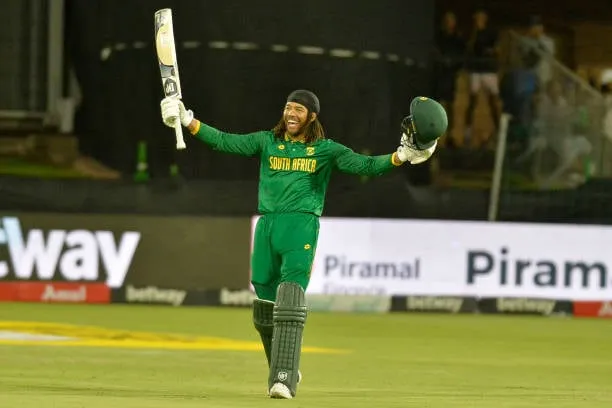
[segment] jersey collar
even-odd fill
[[[285,142],[301,143],[303,144],[306,142],[303,140],[293,140],[291,139],[285,134],[284,138]]]

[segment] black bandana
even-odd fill
[[[296,90],[291,93],[287,99],[287,102],[293,102],[298,103],[304,106],[311,112],[319,114],[320,110],[320,106],[319,101],[316,95],[310,91],[304,90]]]

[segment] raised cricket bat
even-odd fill
[[[172,10],[168,8],[156,10],[154,16],[155,40],[156,50],[161,76],[164,95],[167,97],[182,98],[181,88],[177,61],[173,27]],[[181,121],[177,118],[175,126],[176,144],[176,149],[185,149],[186,147],[183,136]]]

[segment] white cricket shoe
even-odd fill
[[[298,372],[298,384],[302,382],[302,373],[299,369]],[[268,390],[268,398],[270,395],[270,390]]]
[[[298,379],[297,383],[300,384],[302,380],[302,376],[301,371],[298,370]],[[267,391],[267,395],[271,397],[271,389]],[[279,383],[275,384],[277,385],[281,384]],[[290,396],[290,393],[289,394]]]
[[[279,399],[292,399],[293,397],[288,387],[285,385],[281,383],[275,383],[272,387],[269,392],[269,396],[272,398]]]

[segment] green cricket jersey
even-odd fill
[[[392,162],[392,154],[373,156],[358,154],[342,144],[326,139],[309,144],[275,139],[273,131],[262,131],[246,134],[238,134],[226,133],[202,123],[195,134],[197,138],[210,145],[214,150],[246,156],[259,156],[261,161],[259,186],[258,211],[262,214],[271,213],[304,212],[321,216],[323,210],[325,195],[333,169],[354,175],[377,176],[384,174],[396,167]]]

